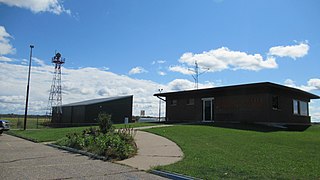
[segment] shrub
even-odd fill
[[[78,149],[83,150],[107,157],[110,159],[114,159],[121,160],[132,156],[136,153],[137,149],[133,136],[135,135],[135,131],[131,128],[127,128],[121,129],[117,131],[110,130],[106,133],[101,132],[94,128],[90,128],[85,130],[80,134],[75,133],[69,134],[64,138],[57,141],[56,144],[70,147]]]
[[[107,134],[106,133],[113,130],[114,129],[112,124],[113,124],[111,120],[111,115],[106,113],[99,113],[97,120],[99,125],[100,130],[103,134]]]

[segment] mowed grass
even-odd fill
[[[28,129],[47,128],[41,124],[48,121],[48,119],[41,117],[38,118],[34,117],[28,117],[27,120],[27,129]],[[2,119],[10,121],[10,125],[11,129],[22,129],[24,125],[24,117],[3,117],[5,118],[0,118]]]
[[[171,127],[148,129],[146,131],[161,135],[176,142],[182,149],[185,156],[183,160],[174,164],[157,168],[157,169],[184,174],[199,178],[208,179],[320,179],[320,125],[313,126],[303,132],[282,131],[272,132],[263,132],[248,130],[240,130],[200,125],[182,125]]]
[[[98,127],[96,126],[85,126],[83,127],[78,127],[60,128],[56,128],[36,129],[28,129],[24,131],[25,130],[10,130],[6,132],[8,134],[17,136],[25,138],[32,140],[36,142],[46,142],[55,141],[66,136],[69,133],[79,133],[86,129],[90,128],[91,127]],[[128,127],[132,128],[137,127],[152,126],[157,125],[159,124],[151,123],[131,123],[127,124],[115,124],[114,127],[117,128],[121,128]]]

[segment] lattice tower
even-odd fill
[[[50,91],[48,104],[47,108],[47,112],[46,114],[49,121],[53,117],[60,119],[62,114],[62,100],[61,81],[61,68],[64,63],[65,63],[65,59],[63,58],[62,58],[60,53],[56,53],[54,57],[52,59],[52,63],[53,63],[55,67]]]

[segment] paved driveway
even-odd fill
[[[4,134],[0,136],[0,180],[10,179],[164,179],[164,178],[131,168],[126,166],[98,160],[94,160],[82,155],[76,154],[46,146],[46,145],[35,143],[11,136]]]

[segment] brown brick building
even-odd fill
[[[309,105],[310,99],[318,99],[319,96],[297,89],[268,82],[259,83],[220,87],[204,89],[156,94],[153,96],[165,97],[166,103],[166,117],[167,121],[204,121],[227,122],[262,123],[272,123],[284,125],[305,125],[310,124]]]

